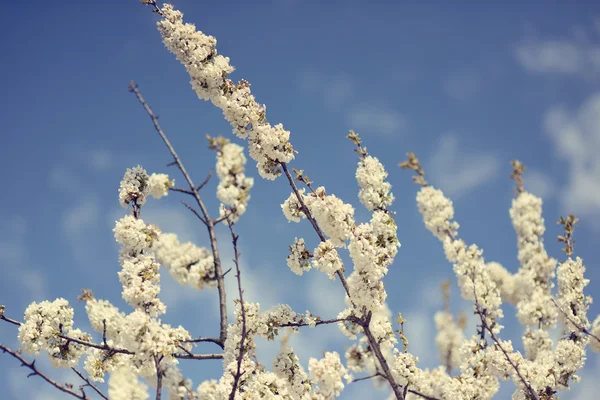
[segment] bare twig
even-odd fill
[[[384,379],[386,379],[386,377],[379,371],[371,375],[354,379],[350,382],[353,383],[371,379],[378,377],[380,377]],[[409,393],[411,393],[421,397],[427,400],[440,400],[438,398],[424,394],[414,390],[408,389],[407,390],[405,386],[405,391]]]
[[[208,223],[206,219],[198,213],[198,211],[184,201],[182,199],[181,203],[193,213],[199,219],[207,226],[208,226]]]
[[[237,243],[239,236],[234,233],[233,226],[233,222],[229,219],[227,220],[232,239],[234,254],[234,262],[237,274],[236,275],[237,280],[242,320],[242,328],[239,355],[237,361],[237,369],[235,374],[231,392],[228,400],[234,400],[237,389],[242,373],[241,368],[244,352],[244,343],[247,335],[246,324],[246,318],[241,281],[241,274],[239,266],[239,252],[237,247]]]
[[[222,348],[224,347],[223,343],[218,338],[200,337],[198,338],[181,341],[184,343],[195,343],[206,342],[210,342],[214,343],[218,345]]]
[[[185,167],[168,138],[160,126],[157,118],[151,108],[146,102],[134,81],[131,81],[129,85],[130,91],[135,94],[138,100],[142,105],[152,121],[155,129],[167,147],[189,186],[189,190],[192,192],[198,206],[199,206],[209,234],[214,263],[215,271],[217,279],[217,286],[219,298],[220,324],[220,333],[219,338],[224,344],[227,334],[227,322],[226,295],[221,263],[217,243],[216,234],[214,228],[214,222],[210,217],[206,208],[199,194],[199,188],[194,184]],[[147,0],[147,4],[153,6],[155,10],[161,11],[156,5],[156,0]]]
[[[85,400],[90,399],[82,389],[81,395],[73,390],[65,385],[59,383],[49,377],[39,370],[35,364],[35,360],[29,362],[22,357],[18,351],[15,351],[1,344],[0,345],[0,350],[11,355],[13,357],[20,361],[22,366],[29,368],[32,372],[26,376],[28,377],[35,376],[40,376],[44,380],[59,390],[74,397],[78,399]]]
[[[22,324],[19,321],[9,318],[3,315],[0,315],[0,320],[3,320],[14,325],[20,326]]]
[[[529,393],[533,400],[540,400],[538,395],[529,382],[525,380],[520,371],[517,364],[515,364],[506,350],[500,343],[489,324],[487,323],[484,310],[482,310],[478,300],[475,285],[473,286],[475,309],[475,313],[479,315],[482,324],[482,328],[486,330],[489,334],[491,338],[501,351],[507,361],[515,371],[519,379],[523,384]],[[471,281],[475,282],[474,276]]]
[[[75,372],[86,384],[82,386],[87,386],[91,388],[101,397],[106,400],[110,399],[100,391],[88,378],[75,368],[74,367],[70,369]]]
[[[594,334],[588,329],[575,321],[561,308],[555,300],[556,299],[552,298],[552,301],[561,313],[568,319],[570,323],[574,325],[578,330],[594,339],[600,343],[600,337]]]
[[[199,191],[208,183],[212,176],[213,172],[214,171],[210,170],[207,176],[203,182],[195,189],[198,191]]]
[[[172,355],[174,356],[174,357],[179,359],[194,360],[212,360],[223,359],[223,354],[190,354],[176,353]]]
[[[193,192],[187,189],[171,187],[167,190],[171,191],[183,193],[194,196],[193,195]]]

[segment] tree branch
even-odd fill
[[[242,374],[241,372],[241,368],[244,352],[244,343],[247,335],[246,324],[246,318],[241,281],[241,274],[239,266],[239,252],[237,246],[238,235],[236,235],[233,229],[233,223],[229,218],[227,220],[232,239],[234,254],[234,263],[236,268],[238,288],[242,318],[242,328],[240,344],[240,350],[237,362],[237,370],[234,376],[234,380],[229,398],[229,400],[235,400],[235,394]]]
[[[186,180],[193,195],[201,211],[210,238],[211,248],[213,255],[215,272],[217,279],[217,286],[219,298],[220,324],[220,333],[219,338],[224,344],[227,334],[227,320],[226,297],[224,281],[217,243],[213,220],[211,219],[198,191],[198,187],[195,186],[185,167],[168,138],[160,126],[157,118],[150,107],[146,102],[134,81],[131,81],[129,85],[130,90],[137,98],[151,119],[155,129],[169,150],[175,162]],[[156,11],[156,2],[152,3],[146,3],[154,6]]]
[[[109,398],[105,395],[84,375],[75,368],[73,367],[70,369],[75,372],[85,383],[87,384],[82,386],[88,386],[93,389],[96,393],[104,399],[109,400]]]
[[[74,397],[78,399],[85,400],[89,399],[83,389],[81,394],[74,391],[70,388],[57,382],[46,375],[38,369],[35,365],[35,359],[30,363],[22,357],[18,351],[15,351],[1,344],[0,345],[0,350],[11,355],[13,357],[21,362],[21,365],[28,368],[32,371],[27,377],[36,376],[40,376],[44,380],[59,390]],[[104,396],[105,400],[107,398]]]

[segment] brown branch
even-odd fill
[[[310,211],[304,202],[302,196],[299,192],[297,187],[287,167],[287,163],[279,162],[285,174],[292,189],[296,195],[304,213],[322,242],[326,242],[326,239],[324,235]],[[349,287],[342,271],[338,270],[336,272],[349,298],[351,298]]]
[[[88,342],[61,334],[58,334],[59,337],[67,341],[67,343],[72,342],[85,346],[105,351],[109,353],[118,353],[130,355],[134,355],[136,353],[126,349],[111,347],[106,344],[105,333],[103,333],[103,344],[97,344],[92,342]],[[221,359],[223,358],[222,354],[194,354],[188,351],[188,354],[174,353],[172,357],[183,359],[194,359],[198,360],[209,359]],[[1,319],[5,320],[15,325],[19,326],[23,323],[3,316]],[[202,341],[211,341],[220,345],[221,346],[219,339],[213,338],[205,338],[211,340],[199,340]],[[186,342],[194,342],[192,341],[183,341]]]
[[[237,274],[236,273],[242,318],[242,328],[240,344],[240,350],[237,361],[237,370],[234,376],[234,380],[229,398],[229,400],[235,400],[235,394],[242,374],[241,372],[241,368],[244,352],[244,343],[247,335],[246,324],[246,318],[241,281],[241,274],[239,266],[239,252],[237,247],[237,243],[239,236],[234,233],[233,226],[233,222],[229,219],[227,219],[228,224],[231,235],[234,252],[234,262]]]
[[[378,360],[389,383],[395,395],[398,400],[403,400],[404,396],[400,390],[402,388],[396,382],[387,363],[381,351],[379,344],[370,331],[369,324],[371,315],[369,314],[366,319],[367,321],[360,324],[363,328],[364,332],[368,339],[370,344],[374,351],[375,355]],[[304,213],[323,243],[327,240],[310,211],[304,202],[288,169],[286,163],[280,162],[280,164],[285,174],[292,189],[296,195]],[[348,284],[342,271],[338,270],[336,272],[350,300],[352,301]]]
[[[109,400],[109,398],[105,395],[84,375],[75,368],[73,367],[70,369],[75,372],[86,384],[81,386],[80,389],[83,387],[88,386],[93,389],[96,393],[104,399]]]
[[[179,359],[194,360],[212,360],[223,359],[223,354],[192,354],[176,353],[172,356]]]
[[[207,176],[203,182],[195,189],[198,191],[199,191],[208,183],[212,176],[213,172],[214,171],[210,170]]]
[[[187,189],[171,187],[167,190],[171,191],[183,193],[194,196],[193,195],[193,192]]]
[[[353,383],[370,379],[377,377],[380,377],[385,379],[385,375],[384,377],[380,372],[376,372],[376,373],[371,375],[354,379],[349,383]]]
[[[156,396],[156,400],[161,400],[162,392],[162,381],[163,373],[160,367],[160,362],[162,361],[162,357],[159,358],[157,355],[154,355],[155,366],[157,374],[157,379]]]
[[[182,199],[181,203],[193,213],[199,219],[207,226],[208,226],[208,223],[206,219],[198,213],[198,211],[184,201]]]
[[[46,375],[37,368],[35,364],[35,359],[30,363],[22,357],[18,351],[15,351],[1,344],[0,345],[0,350],[11,355],[11,356],[20,361],[22,366],[29,368],[32,372],[26,376],[29,377],[34,376],[40,376],[44,380],[59,390],[74,397],[78,399],[85,400],[89,399],[83,389],[81,394],[74,391],[70,388],[57,382]]]
[[[525,379],[522,375],[517,365],[513,361],[510,357],[508,353],[503,347],[487,322],[486,319],[484,310],[482,310],[477,298],[476,288],[474,284],[473,286],[475,309],[475,313],[479,315],[482,325],[483,330],[487,330],[491,338],[498,347],[502,352],[505,358],[514,370],[521,381],[531,396],[532,399],[536,400],[540,400],[538,395],[529,383]],[[475,282],[474,276],[471,281]]]
[[[353,383],[371,379],[373,378],[380,377],[384,379],[386,379],[386,377],[379,371],[371,375],[354,379],[349,383]],[[408,389],[407,392],[410,393],[414,394],[423,398],[427,400],[440,400],[438,398],[424,394],[414,390]]]
[[[600,343],[600,337],[594,334],[588,329],[586,327],[582,326],[572,319],[557,303],[553,297],[552,301],[558,309],[578,330],[587,335],[591,337]]]
[[[227,334],[227,322],[226,295],[221,263],[219,254],[213,220],[211,219],[198,191],[198,187],[194,184],[185,167],[168,138],[160,126],[157,118],[150,107],[146,102],[134,81],[131,81],[129,85],[130,91],[135,94],[138,100],[142,105],[152,121],[155,129],[169,150],[174,160],[188,184],[190,190],[193,194],[197,204],[200,209],[207,228],[210,239],[214,263],[219,299],[220,323],[220,333],[219,338],[224,344]],[[148,5],[154,6],[154,9],[160,11],[157,7],[155,0],[146,0]]]
[[[206,342],[210,342],[214,343],[218,345],[222,348],[224,348],[224,346],[220,339],[216,338],[202,337],[198,337],[200,338],[196,338],[182,341],[184,343],[195,343]]]
[[[18,321],[7,317],[2,314],[1,316],[0,314],[0,320],[3,320],[14,325],[20,326],[21,324],[22,323]]]

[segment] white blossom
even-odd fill
[[[162,233],[153,243],[153,251],[157,260],[163,268],[167,269],[173,278],[180,284],[197,289],[202,289],[206,287],[212,288],[216,287],[214,260],[208,249],[197,246],[190,242],[181,244],[176,234],[170,233]]]
[[[327,397],[335,396],[339,396],[344,387],[343,378],[349,381],[351,380],[351,375],[349,375],[340,360],[339,354],[336,352],[324,352],[324,358],[318,360],[310,357],[308,366],[311,379],[318,385],[320,393]]]
[[[337,251],[331,242],[329,240],[321,243],[314,251],[314,255],[312,261],[312,266],[315,268],[328,275],[329,279],[334,279],[335,273],[343,268],[342,262]]]
[[[311,270],[311,265],[310,260],[312,257],[311,253],[308,250],[305,245],[304,239],[295,238],[294,243],[289,247],[290,253],[287,258],[287,264],[292,271],[297,275],[301,276],[305,272]]]
[[[154,173],[149,176],[147,184],[148,184],[148,193],[156,199],[160,199],[160,198],[168,195],[169,189],[174,186],[174,180],[170,180],[167,174],[158,174]]]
[[[139,379],[133,371],[128,366],[124,366],[111,373],[108,386],[108,393],[110,400],[145,400],[149,398],[148,389],[147,385],[139,381]]]
[[[368,155],[358,162],[358,167],[356,171],[356,178],[360,188],[358,196],[361,203],[369,210],[382,209],[391,205],[395,197],[390,192],[391,184],[385,181],[388,175],[383,166],[376,157]]]
[[[140,166],[127,169],[120,184],[119,193],[119,200],[122,207],[127,208],[132,203],[139,208],[144,205],[150,189],[149,184],[149,177],[145,170]]]
[[[225,205],[230,206],[228,211],[222,206],[219,213],[223,216],[231,212],[230,219],[234,222],[245,212],[250,196],[250,191],[255,181],[250,177],[246,177],[244,173],[246,161],[242,147],[233,143],[226,143],[217,151],[217,159],[216,170],[220,181],[217,188],[217,198]]]

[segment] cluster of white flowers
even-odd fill
[[[306,216],[302,209],[301,203],[300,203],[298,198],[293,191],[288,198],[284,202],[281,206],[284,215],[289,222],[294,222],[299,223],[301,218],[306,218]],[[304,194],[306,189],[299,189],[298,192],[304,202],[305,197]]]
[[[368,210],[372,211],[376,209],[382,209],[391,205],[394,199],[394,195],[390,192],[391,188],[391,184],[385,181],[388,175],[383,166],[376,157],[368,155],[359,161],[356,173],[356,178],[360,188],[358,196],[360,201]]]
[[[314,251],[314,256],[312,262],[313,267],[328,275],[329,278],[333,280],[336,272],[343,269],[342,261],[336,249],[330,240],[320,243],[318,247]]]
[[[148,183],[149,178],[145,170],[140,166],[134,167],[136,168],[127,169],[123,179],[120,184],[119,193],[119,200],[122,207],[127,209],[130,204],[140,207],[144,205],[150,189]]]
[[[290,253],[287,258],[287,263],[290,269],[296,274],[300,276],[305,272],[309,271],[311,268],[310,260],[312,257],[311,253],[308,250],[305,245],[304,239],[295,238],[294,243],[289,247]]]
[[[250,198],[250,190],[254,183],[253,178],[244,176],[246,160],[242,147],[233,143],[226,143],[218,150],[216,168],[217,174],[220,179],[217,189],[217,198],[225,205],[230,206],[231,213],[230,218],[233,222],[237,221],[242,214],[246,211],[247,204]],[[220,207],[221,216],[229,212],[225,207]]]
[[[166,268],[174,279],[182,285],[191,287],[197,289],[202,289],[206,286],[213,288],[216,286],[214,260],[210,252],[205,248],[198,247],[189,241],[181,245],[176,234],[170,233],[162,233],[155,242],[154,240],[152,249],[157,260],[162,267]]]
[[[46,301],[39,303],[34,302],[27,307],[24,316],[24,321],[19,327],[18,338],[23,350],[27,353],[39,354],[41,350],[47,351],[52,364],[58,368],[71,368],[78,364],[79,359],[86,351],[86,347],[82,344],[69,341],[60,336],[66,336],[86,342],[92,341],[90,335],[78,329],[73,329],[73,317],[74,313],[67,300],[60,298],[52,302]]]
[[[149,188],[148,193],[156,199],[160,199],[161,198],[168,195],[169,188],[173,187],[175,183],[174,180],[170,180],[168,174],[158,174],[154,173],[149,176],[147,183]]]
[[[319,187],[312,193],[305,195],[305,190],[300,188],[299,192],[303,201],[317,222],[324,233],[335,247],[344,247],[346,240],[350,238],[351,233],[355,226],[354,219],[354,208],[349,204],[345,203],[334,195],[327,195],[324,187]],[[291,193],[281,206],[284,214],[289,222],[299,222],[301,218],[307,218],[295,193]]]
[[[318,385],[320,391],[325,397],[329,398],[333,396],[339,396],[344,387],[343,378],[348,382],[352,381],[352,377],[347,371],[341,362],[339,354],[336,352],[324,352],[324,358],[318,360],[310,357],[308,366],[311,379]]]
[[[453,204],[451,200],[444,196],[442,191],[431,186],[426,186],[421,188],[417,194],[416,200],[419,211],[422,215],[426,228],[432,232],[442,243],[447,236],[456,236],[459,224],[453,220],[454,214]]]
[[[131,369],[126,366],[124,366],[111,373],[108,386],[108,392],[110,400],[146,400],[149,396],[147,392],[147,385],[139,381],[138,377],[136,375]]]
[[[312,391],[312,384],[293,349],[284,345],[273,361],[273,370],[277,375],[278,377],[286,380],[293,399],[302,399]]]
[[[290,133],[280,124],[273,126],[266,121],[266,107],[257,103],[250,90],[250,84],[243,80],[235,84],[226,76],[235,70],[229,63],[229,58],[217,54],[215,38],[196,30],[193,24],[183,23],[183,14],[175,9],[170,4],[165,4],[161,11],[163,19],[157,24],[165,45],[185,67],[190,76],[192,86],[200,99],[209,100],[223,111],[223,115],[230,123],[235,134],[241,138],[247,138],[250,155],[257,163],[259,174],[265,179],[274,179],[281,174],[278,162],[290,162],[295,156],[289,140]]]
[[[557,323],[558,311],[552,303],[552,297],[551,290],[557,261],[547,255],[543,241],[543,234],[545,230],[544,220],[542,216],[542,200],[527,192],[522,192],[514,199],[509,213],[515,230],[517,234],[518,258],[521,266],[515,278],[517,285],[516,292],[519,299],[517,305],[519,321],[524,325],[533,326],[540,326],[545,329],[552,328]]]
[[[160,282],[159,265],[156,261],[154,255],[148,251],[160,234],[160,230],[152,225],[148,225],[141,219],[136,216],[127,215],[116,222],[113,232],[116,240],[122,247],[119,254],[119,262],[123,269],[117,274],[123,286],[122,296],[133,308],[141,308],[152,316],[156,316],[166,312],[166,307],[158,297],[160,290]],[[121,188],[133,188],[135,182],[139,182],[139,190],[136,199],[143,199],[149,190],[148,182],[149,178],[144,169],[139,166],[133,169],[127,169],[121,184]],[[141,207],[140,201],[136,200],[136,206]]]

